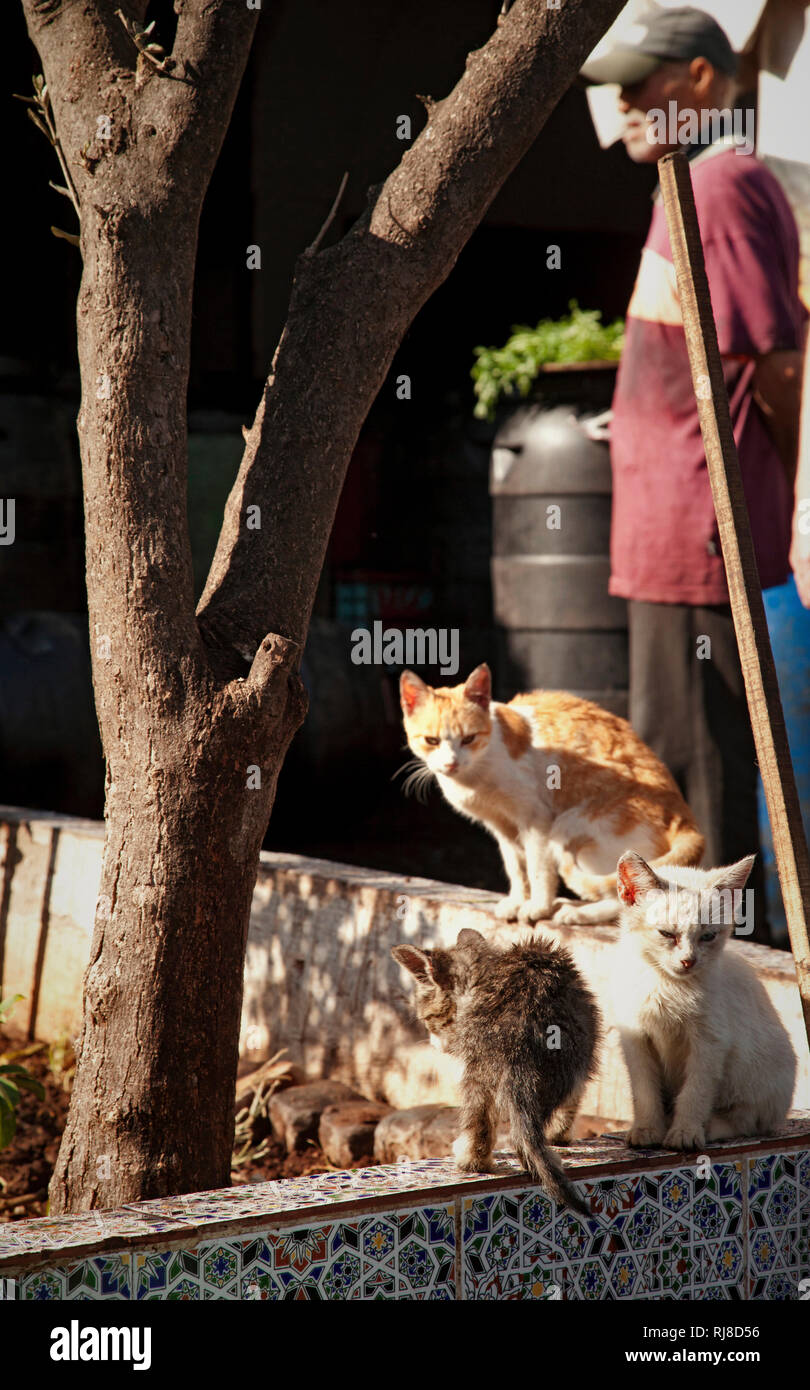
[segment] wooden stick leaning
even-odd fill
[[[807,1036],[810,1045],[810,866],[760,585],[712,309],[688,162],[679,150],[661,157],[658,166],[693,382],[722,549],[753,734],[765,794]]]

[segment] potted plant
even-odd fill
[[[527,397],[536,389],[544,390],[543,373],[554,377],[561,371],[607,372],[607,381],[611,386],[616,362],[620,356],[623,342],[624,326],[622,319],[603,326],[599,310],[581,310],[576,300],[569,302],[569,314],[559,320],[543,319],[534,327],[514,326],[510,337],[502,347],[478,347],[474,348],[475,362],[471,372],[476,396],[475,416],[482,419],[494,420],[497,405]]]

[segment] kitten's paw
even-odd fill
[[[519,921],[531,924],[541,920],[549,920],[552,913],[552,905],[548,900],[533,898],[523,903],[518,914]]]
[[[475,1149],[467,1135],[461,1135],[453,1143],[452,1150],[454,1161],[458,1169],[465,1172],[480,1173],[492,1171],[492,1153],[482,1153]]]
[[[520,910],[524,903],[524,898],[510,895],[499,902],[494,909],[494,914],[499,920],[510,921],[518,920]]]
[[[693,1125],[673,1124],[667,1132],[664,1139],[664,1147],[673,1149],[688,1151],[702,1151],[706,1145],[706,1135],[704,1125]]]
[[[569,899],[559,901],[559,906],[554,906],[552,913],[552,922],[556,925],[578,925],[588,921],[587,915],[583,913],[582,905],[574,903]]]
[[[588,925],[609,923],[617,919],[619,908],[618,901],[607,899],[598,899],[578,902],[568,898],[554,900],[552,918],[553,925]]]
[[[628,1133],[627,1142],[629,1147],[646,1149],[647,1148],[660,1147],[664,1141],[665,1125],[641,1125],[633,1126]]]

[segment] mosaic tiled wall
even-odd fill
[[[568,1150],[577,1186],[592,1210],[588,1220],[556,1207],[539,1188],[527,1185],[511,1155],[501,1154],[495,1176],[461,1178],[448,1160],[427,1160],[138,1204],[113,1212],[0,1226],[0,1286],[8,1297],[27,1299],[339,1299],[492,1300],[529,1299],[798,1299],[810,1286],[810,1124],[793,1120],[782,1136],[745,1149],[733,1144],[715,1147],[702,1165],[673,1155],[630,1153],[614,1135]]]

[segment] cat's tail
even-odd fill
[[[669,848],[666,854],[650,862],[652,868],[674,865],[696,866],[700,864],[705,848],[705,840],[697,826],[691,823],[678,820],[670,828],[671,839]]]
[[[566,1177],[561,1167],[549,1151],[541,1124],[528,1108],[512,1098],[509,1105],[511,1136],[518,1159],[560,1207],[570,1207],[586,1219],[592,1217],[592,1213]]]
[[[669,847],[666,853],[648,861],[653,870],[671,865],[697,866],[701,861],[705,847],[704,837],[693,823],[676,818],[669,827]],[[602,876],[582,872],[574,864],[563,863],[561,869],[564,881],[588,903],[599,903],[601,899],[608,900],[602,906],[611,908],[611,916],[598,916],[598,920],[611,920],[618,915],[617,880],[616,872]],[[593,920],[597,914],[575,916],[573,911],[563,906],[562,916],[555,912],[555,920],[586,921]]]

